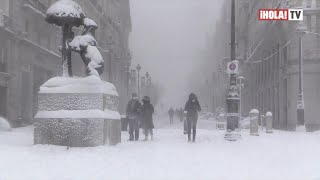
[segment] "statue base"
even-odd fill
[[[94,76],[90,76],[85,78],[76,78],[56,77],[49,80],[40,87],[38,102],[38,112],[35,117],[34,128],[34,144],[48,144],[72,147],[89,147],[102,145],[106,144],[110,145],[114,145],[121,142],[121,119],[118,111],[119,101],[118,94],[115,87],[111,84],[100,80],[100,78]]]

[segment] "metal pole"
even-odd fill
[[[233,131],[237,128],[238,128],[239,123],[238,119],[238,115],[235,116],[234,114],[238,114],[238,100],[235,99],[232,94],[236,91],[237,86],[236,81],[236,74],[230,74],[230,84],[228,96],[227,101],[227,108],[228,112],[227,117],[227,130],[229,131]],[[230,52],[230,60],[233,61],[235,60],[235,13],[235,0],[231,0],[231,38],[230,47],[231,45]]]
[[[242,80],[240,77],[240,81],[239,84],[240,82],[239,93],[239,121],[241,121],[241,94],[242,84]]]
[[[231,4],[231,52],[230,50],[231,56],[231,61],[235,60],[235,0],[230,0],[232,1]]]
[[[138,73],[138,99],[140,99],[140,81],[139,70]]]
[[[297,115],[298,125],[304,125],[304,105],[303,88],[303,73],[302,66],[303,60],[302,37],[302,33],[300,33],[299,40],[299,89],[298,100],[297,111]]]

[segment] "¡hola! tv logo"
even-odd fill
[[[258,12],[258,19],[261,20],[281,20],[298,21],[302,21],[303,19],[303,9],[259,9]]]

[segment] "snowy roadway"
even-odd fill
[[[215,130],[214,121],[200,120],[196,143],[187,143],[181,129],[182,124],[177,122],[172,127],[166,124],[170,120],[166,120],[161,123],[156,122],[160,128],[155,130],[155,141],[128,142],[127,132],[122,133],[122,143],[113,147],[106,146],[91,148],[72,148],[68,150],[64,147],[44,145],[32,145],[33,141],[32,127],[15,129],[11,132],[0,132],[0,180],[23,179],[37,180],[52,179],[107,179],[111,180],[126,179],[136,179],[140,180],[149,179],[184,179],[257,179],[320,179],[320,132],[313,133],[276,131],[272,134],[260,133],[259,137],[249,136],[246,130],[242,131],[242,140],[235,142],[228,142],[223,139],[224,132]]]

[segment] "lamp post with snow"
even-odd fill
[[[141,69],[141,66],[138,64],[136,68],[138,72],[138,99],[140,99],[140,74],[139,73]]]
[[[303,86],[303,52],[302,41],[303,36],[306,32],[306,27],[300,24],[297,26],[296,31],[299,37],[299,90],[297,106],[297,122],[298,126],[303,125],[304,125],[304,105]]]
[[[236,59],[236,42],[235,35],[236,37],[235,22],[235,0],[231,0],[231,27],[230,58],[231,62],[228,63],[227,71],[230,76],[230,84],[227,96],[227,132],[225,135],[225,139],[231,141],[236,141],[236,140],[241,138],[241,134],[235,131],[235,130],[239,128],[239,113],[238,109],[239,101],[239,96],[237,88],[237,82],[236,84],[237,79],[236,76],[238,73],[238,66],[239,62]]]
[[[149,95],[149,78],[150,76],[148,72],[147,71],[145,75],[146,79],[146,88],[147,92],[146,93],[148,97]]]
[[[231,28],[230,57],[231,62],[229,63],[228,64],[227,70],[229,75],[230,75],[230,83],[227,98],[227,130],[229,131],[233,131],[237,128],[238,128],[239,123],[238,116],[238,103],[239,99],[237,90],[236,77],[237,73],[238,75],[238,62],[235,57],[236,53],[236,49],[235,28],[235,0],[231,0]]]

